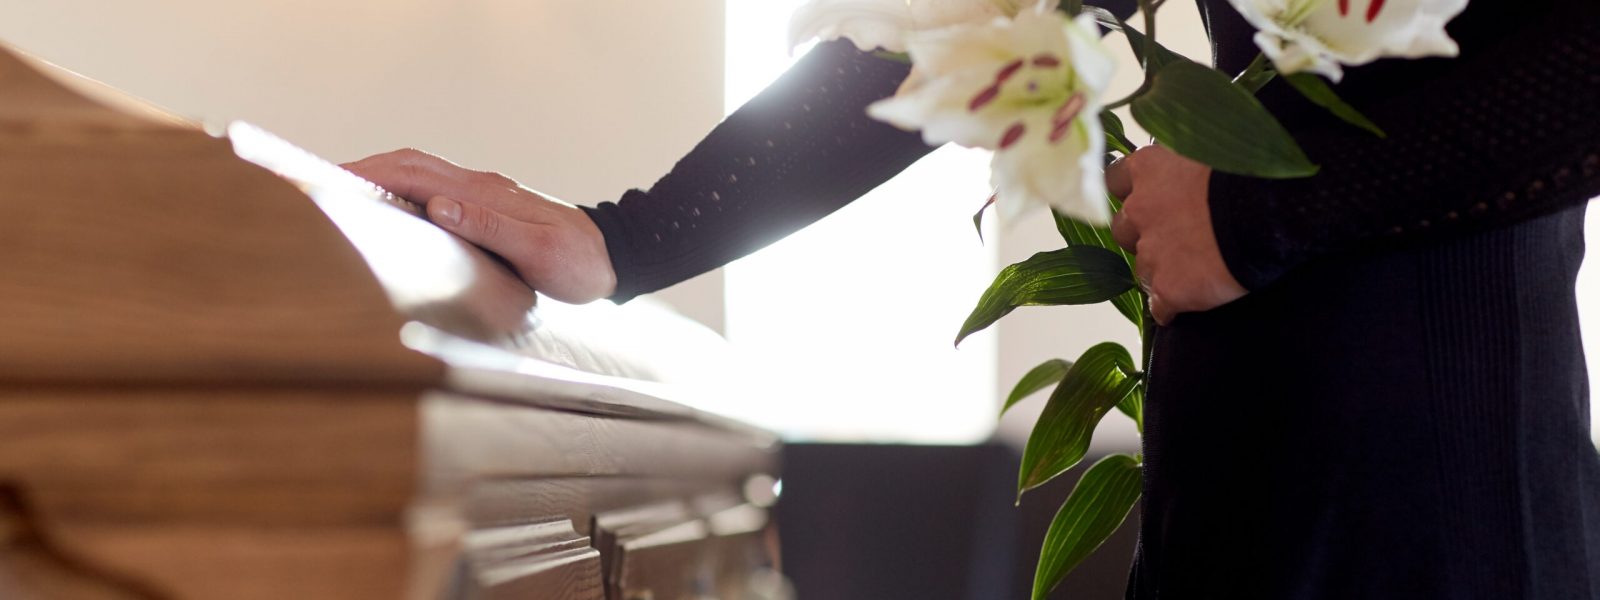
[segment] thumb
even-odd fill
[[[445,229],[460,236],[477,245],[504,256],[513,244],[514,240],[508,239],[512,224],[505,215],[480,205],[459,202],[443,196],[435,196],[427,202],[427,213],[431,221]]]

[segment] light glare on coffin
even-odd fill
[[[227,133],[240,157],[277,173],[300,187],[353,244],[397,306],[416,306],[449,300],[462,294],[470,284],[473,263],[463,247],[444,231],[395,205],[396,200],[372,184],[346,171],[247,123],[235,122],[228,126]],[[418,277],[417,273],[428,273],[428,277]]]

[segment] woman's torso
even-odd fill
[[[1582,205],[1546,217],[1446,241],[1316,260],[1227,307],[1182,317],[1158,333],[1146,417],[1146,478],[1141,547],[1129,593],[1135,598],[1600,598],[1600,466],[1588,430],[1588,394],[1573,284],[1584,253]],[[1250,29],[1224,1],[1204,1],[1222,69],[1236,72],[1256,54]],[[1262,97],[1293,128],[1293,101],[1280,89]]]

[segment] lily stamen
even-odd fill
[[[1369,23],[1373,22],[1376,18],[1384,5],[1385,0],[1372,0],[1369,5],[1365,20]]]
[[[1074,121],[1086,105],[1086,97],[1081,93],[1076,93],[1067,99],[1052,117],[1052,130],[1048,138],[1049,142],[1053,144],[1060,142],[1070,130]]]
[[[1017,142],[1025,132],[1026,129],[1023,123],[1017,122],[1010,126],[1005,132],[999,144],[999,149],[1004,150]]]
[[[975,112],[987,105],[997,98],[1000,92],[999,82],[983,90],[978,94],[972,98],[968,105],[969,112]]]
[[[1003,83],[1015,74],[1022,67],[1024,63],[1020,58],[1009,63],[1000,69],[995,80],[997,84]]]

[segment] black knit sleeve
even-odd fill
[[[1272,181],[1214,173],[1209,188],[1213,223],[1222,253],[1232,273],[1246,288],[1259,289],[1298,265],[1323,255],[1438,240],[1521,221],[1583,202],[1600,193],[1600,21],[1594,1],[1572,1],[1541,7],[1545,3],[1476,1],[1449,26],[1462,51],[1457,59],[1389,60],[1350,70],[1338,91],[1389,133],[1383,140],[1313,110],[1316,116],[1285,123],[1322,172],[1311,178]]]
[[[858,51],[847,40],[820,44],[773,84],[727,118],[648,191],[630,190],[620,200],[585,209],[604,235],[618,281],[613,299],[619,302],[678,283],[750,253],[829,214],[881,184],[932,150],[917,135],[870,119],[864,110],[871,102],[890,96],[909,73],[908,65]]]

